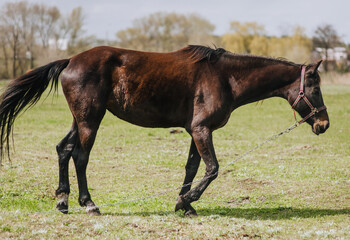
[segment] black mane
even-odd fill
[[[280,64],[289,65],[302,68],[301,67],[305,64],[298,64],[281,57],[276,58],[274,57],[270,57],[262,56],[247,54],[237,54],[229,52],[228,52],[227,56],[232,57],[236,60],[242,62],[248,62],[254,66],[255,65],[263,64],[266,65],[271,65]]]
[[[284,64],[299,67],[303,66],[303,64],[298,64],[290,61],[284,58],[278,58],[261,56],[248,54],[238,54],[230,52],[222,48],[215,48],[215,49],[208,47],[197,45],[190,45],[182,50],[188,53],[190,58],[195,62],[199,62],[205,60],[211,63],[217,62],[224,53],[227,53],[226,56],[232,57],[236,60],[244,62],[244,61],[248,61],[254,65],[254,63],[257,64],[261,63],[268,64]]]
[[[225,49],[221,48],[211,49],[213,48],[197,45],[190,45],[183,49],[183,50],[188,53],[190,54],[190,58],[195,62],[199,62],[205,60],[206,60],[211,63],[213,63],[217,62],[222,55],[222,54],[227,52]]]

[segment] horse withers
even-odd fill
[[[308,65],[301,65],[283,60],[249,55],[239,55],[228,52],[221,48],[213,49],[201,46],[189,46],[171,53],[151,53],[108,47],[97,47],[79,54],[69,59],[63,59],[35,69],[9,83],[1,97],[0,110],[0,122],[1,126],[0,149],[9,151],[10,133],[15,119],[21,111],[36,103],[49,85],[56,90],[60,76],[63,91],[73,116],[73,122],[70,130],[57,146],[59,169],[59,184],[56,194],[58,200],[57,209],[64,213],[68,213],[68,198],[70,191],[68,172],[68,162],[72,156],[75,165],[79,188],[79,204],[85,206],[87,214],[96,215],[100,214],[99,209],[91,199],[87,185],[86,172],[90,151],[94,143],[98,128],[107,110],[121,119],[143,127],[183,127],[192,137],[184,182],[174,210],[184,210],[186,215],[196,215],[195,209],[191,206],[192,202],[198,200],[208,186],[218,175],[219,166],[215,153],[212,138],[212,132],[226,124],[233,110],[245,104],[275,96],[284,98],[303,118],[300,122],[306,122],[311,125],[313,133],[317,134],[325,132],[329,126],[329,120],[320,89],[320,77],[317,70],[321,62]],[[201,158],[206,165],[205,175],[198,185],[191,189],[191,184],[197,172]]]

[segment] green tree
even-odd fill
[[[264,51],[263,49],[266,48],[265,43],[265,38],[261,46],[258,41],[259,39],[262,40],[262,37],[265,33],[264,26],[254,22],[241,23],[237,21],[230,22],[230,29],[229,33],[222,35],[222,41],[226,49],[234,52],[245,53],[252,53],[251,47],[253,47],[255,52],[259,53]],[[257,49],[261,47],[262,49]]]
[[[285,47],[286,49],[285,57],[293,61],[300,63],[304,63],[310,60],[312,48],[312,40],[306,36],[304,27],[296,26],[293,31],[293,33],[290,37],[286,38],[288,39]]]
[[[235,52],[277,57],[283,57],[296,62],[307,62],[310,58],[312,47],[311,41],[305,34],[303,28],[296,26],[293,30],[292,34],[288,36],[278,37],[267,37],[263,26],[253,22],[241,23],[236,21],[231,23],[230,31],[222,36],[222,41],[226,49]]]
[[[292,34],[287,36],[279,37],[281,38],[275,37],[270,38],[269,43],[269,49],[268,51],[270,56],[278,57],[282,57],[290,60],[295,62],[302,63],[308,62],[310,59],[312,48],[312,43],[311,39],[306,36],[304,28],[300,27],[301,26],[296,26],[293,30]]]
[[[183,47],[188,44],[209,44],[215,41],[212,33],[215,27],[207,20],[197,15],[193,14],[187,15],[175,13],[170,13],[158,12],[142,18],[134,20],[133,27],[117,32],[117,45],[124,48],[130,48],[139,50],[158,51],[172,51]]]
[[[263,55],[265,56],[269,55],[269,41],[267,37],[265,36],[259,35],[255,35],[257,36],[253,36],[250,42],[249,48],[251,54],[259,55]]]
[[[225,48],[230,51],[238,53],[247,53],[248,51],[245,46],[245,41],[243,36],[238,34],[226,34],[222,36],[222,41]]]

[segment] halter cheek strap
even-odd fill
[[[314,115],[319,112],[327,109],[326,106],[323,106],[319,108],[315,108],[308,99],[305,95],[304,92],[305,78],[306,66],[303,66],[302,68],[300,80],[300,90],[298,96],[295,100],[293,104],[292,103],[292,108],[294,112],[294,116],[297,123],[300,124],[301,124]],[[297,121],[295,110],[295,106],[301,101],[302,98],[310,108],[311,110],[311,111],[308,115],[299,121]]]

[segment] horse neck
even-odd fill
[[[257,63],[251,62],[249,63],[242,61],[235,64],[230,64],[227,66],[228,80],[232,90],[235,108],[242,105],[253,102],[276,96],[287,99],[289,89],[296,81],[300,75],[300,66],[281,61],[273,60],[277,62],[272,63],[265,59],[257,59],[264,62]]]

